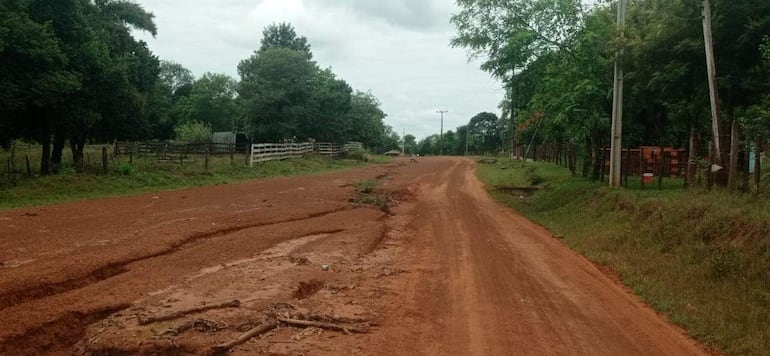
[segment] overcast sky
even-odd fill
[[[449,41],[455,31],[449,21],[450,15],[457,11],[453,0],[136,0],[147,10],[154,13],[159,35],[155,38],[145,34],[139,35],[161,59],[179,62],[199,76],[206,72],[226,73],[237,78],[237,64],[258,49],[264,27],[274,22],[291,22],[299,34],[308,38],[315,59],[321,67],[329,67],[356,90],[370,90],[379,98],[388,117],[385,121],[401,134],[402,129],[420,138],[439,131],[440,117],[435,110],[448,109],[444,122],[445,131],[464,124],[476,113],[484,111],[498,112],[497,105],[504,95],[501,84],[479,69],[479,62],[468,63],[465,50],[450,48]]]

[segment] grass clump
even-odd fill
[[[390,211],[390,200],[386,195],[377,193],[376,188],[380,185],[380,180],[365,180],[356,184],[356,188],[357,196],[350,200],[356,204],[373,206],[378,208],[384,212],[389,213]]]
[[[556,165],[536,163],[525,166],[498,163],[478,165],[477,174],[489,189],[492,196],[533,220],[548,227],[569,246],[595,262],[609,267],[616,272],[629,287],[647,303],[687,330],[701,342],[730,354],[762,355],[770,348],[770,257],[770,203],[760,195],[739,195],[716,191],[712,193],[675,189],[673,184],[665,185],[663,190],[648,188],[609,189],[602,184],[571,177],[567,170]],[[496,185],[512,185],[531,184],[529,166],[535,166],[543,187],[526,199],[492,188]]]

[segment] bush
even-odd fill
[[[527,167],[525,173],[526,177],[530,184],[534,186],[539,184],[543,182],[544,181],[543,177],[539,174],[536,166],[532,165],[528,166]]]
[[[200,144],[201,143],[207,143],[211,142],[213,132],[210,125],[197,121],[192,121],[190,122],[186,122],[181,124],[174,129],[177,141]]]
[[[370,154],[365,150],[361,149],[355,149],[345,153],[344,157],[346,158],[355,160],[363,162],[368,162],[372,159],[371,158]]]
[[[121,174],[125,176],[129,176],[133,174],[135,169],[133,165],[126,163],[122,163],[119,169],[119,170]]]

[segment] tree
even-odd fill
[[[471,118],[468,127],[469,133],[480,140],[478,147],[482,152],[489,153],[494,153],[499,152],[501,141],[498,131],[498,118],[496,114],[487,112],[482,112]]]
[[[379,152],[386,152],[390,150],[400,150],[400,145],[401,139],[397,132],[395,132],[391,126],[385,124],[383,133],[380,139],[380,145],[381,149],[376,150]]]
[[[307,39],[296,34],[295,30],[291,24],[282,22],[277,24],[272,24],[266,27],[263,31],[263,37],[261,41],[261,47],[259,51],[266,51],[273,48],[285,48],[305,53],[308,60],[312,59],[312,54]]]
[[[291,138],[296,135],[304,118],[308,113],[307,106],[311,99],[314,79],[317,69],[315,63],[309,60],[305,53],[287,48],[276,47],[258,52],[248,59],[241,62],[238,69],[241,79],[239,94],[244,103],[245,125],[246,130],[254,140],[273,142]]]
[[[365,147],[376,150],[383,145],[382,139],[385,137],[385,126],[383,122],[387,115],[382,111],[380,101],[370,92],[364,92],[356,91],[351,98],[351,107],[346,116],[345,121],[349,123],[350,139],[353,141],[362,142]]]
[[[318,141],[342,143],[350,141],[353,135],[350,131],[352,123],[346,114],[351,111],[352,105],[351,99],[352,89],[344,80],[340,79],[329,69],[324,69],[316,72],[313,76],[311,87],[311,92],[308,104],[308,110],[302,119],[296,136],[300,139],[304,140],[312,138]]]
[[[580,28],[582,17],[582,6],[580,0],[507,0],[497,1],[475,0],[457,0],[461,12],[452,16],[451,21],[456,27],[458,32],[451,42],[453,46],[467,48],[471,57],[482,57],[486,59],[480,67],[501,79],[509,78],[511,72],[518,68],[523,68],[535,59],[552,51],[568,51],[572,35]]]
[[[312,140],[342,143],[357,137],[372,144],[382,137],[381,121],[383,116],[378,103],[361,94],[353,101],[352,90],[349,84],[335,75],[330,68],[322,70],[311,59],[310,48],[305,38],[297,36],[290,24],[269,25],[265,30],[261,48],[238,66],[241,79],[239,90],[240,99],[244,106],[246,130],[256,140]],[[358,117],[350,115],[351,111],[364,116]],[[356,134],[357,128],[366,133]]]
[[[176,125],[192,122],[201,122],[215,131],[227,131],[234,130],[237,125],[239,110],[236,100],[238,83],[232,78],[223,74],[205,73],[202,77],[193,83],[189,95],[179,98],[173,109],[174,114],[178,119]]]
[[[50,138],[55,120],[46,114],[46,108],[64,103],[64,97],[78,90],[80,83],[75,74],[66,68],[67,58],[52,22],[36,22],[30,15],[29,1],[0,2],[0,71],[0,112],[0,143],[7,145],[11,139],[23,137],[47,143],[43,149],[43,157],[50,157]],[[48,171],[49,159],[44,159],[40,166],[44,172]]]
[[[178,63],[172,61],[160,60],[159,84],[164,86],[169,89],[172,95],[176,94],[179,89],[186,86],[191,86],[196,81],[191,71]]]
[[[404,146],[405,150],[404,154],[412,154],[416,153],[417,149],[417,144],[415,135],[407,134],[403,137]]]

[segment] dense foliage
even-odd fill
[[[534,143],[573,144],[584,146],[587,158],[595,157],[598,147],[608,146],[612,103],[613,69],[616,51],[625,70],[624,145],[630,147],[641,145],[661,145],[687,147],[692,130],[701,141],[700,153],[705,152],[712,137],[702,22],[702,0],[638,0],[629,2],[624,37],[619,37],[615,23],[616,1],[604,1],[587,7],[578,0],[505,0],[501,1],[457,0],[460,10],[451,18],[457,29],[452,45],[466,48],[471,56],[484,59],[482,68],[504,82],[509,92],[501,105],[502,115],[498,129],[500,138],[526,144],[534,139]],[[741,148],[762,146],[770,128],[768,97],[770,93],[770,68],[767,56],[770,31],[770,2],[758,0],[736,2],[729,0],[712,0],[713,36],[721,109],[723,139],[729,137],[732,121],[737,123]]]
[[[284,23],[267,26],[260,47],[239,65],[240,81],[223,74],[207,73],[198,78],[179,63],[161,60],[150,51],[146,43],[133,38],[132,31],[144,31],[156,36],[154,16],[135,2],[124,0],[19,0],[0,2],[0,145],[7,149],[17,138],[42,144],[41,174],[55,173],[61,168],[63,152],[67,144],[72,151],[73,167],[79,167],[83,159],[83,149],[88,142],[110,142],[114,140],[203,140],[209,131],[243,131],[253,140],[265,141],[302,140],[312,139],[331,142],[360,141],[370,148],[389,149],[397,147],[398,138],[382,124],[385,116],[378,100],[370,93],[356,92],[329,69],[321,69],[314,60],[307,39],[297,35],[291,25]]]

